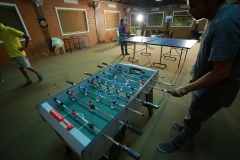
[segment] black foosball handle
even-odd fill
[[[138,160],[140,159],[140,155],[141,154],[137,153],[129,148],[128,148],[121,144],[119,144],[119,147],[125,151],[128,153],[126,154],[128,154],[135,159]]]
[[[131,124],[125,124],[127,128],[139,135],[142,135],[143,132],[139,129],[135,127],[130,125]]]
[[[69,80],[66,80],[67,83],[74,85],[77,85],[75,83]]]
[[[101,64],[107,65],[111,65],[104,62]]]
[[[143,106],[147,107],[151,107],[157,109],[159,109],[159,105],[158,105],[148,102],[141,101]]]
[[[92,76],[92,74],[87,72],[84,72],[84,74],[91,76]]]

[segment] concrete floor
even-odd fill
[[[69,80],[78,82],[87,77],[84,72],[96,73],[102,69],[96,67],[103,62],[114,64],[119,62],[128,63],[134,63],[128,60],[128,56],[121,56],[120,48],[115,41],[114,43],[108,43],[98,44],[86,50],[69,52],[57,56],[51,56],[31,61],[32,66],[43,75],[44,80],[39,83],[36,74],[28,72],[33,84],[24,88],[20,87],[26,82],[19,70],[12,65],[0,67],[0,72],[4,81],[0,83],[0,121],[1,125],[0,138],[0,157],[4,160],[60,160],[67,159],[72,160],[78,158],[73,154],[66,158],[64,153],[65,149],[64,143],[54,131],[41,117],[36,109],[36,105],[48,99],[48,93],[55,95],[62,91],[53,84],[57,84],[64,88],[68,88],[71,86],[64,81]],[[142,160],[183,159],[199,160],[205,159],[232,160],[239,159],[240,137],[240,130],[239,126],[240,114],[240,100],[238,95],[235,101],[230,108],[221,110],[205,123],[200,132],[183,148],[182,152],[170,153],[162,153],[155,148],[158,142],[168,142],[179,133],[171,127],[171,123],[175,121],[181,122],[187,111],[191,98],[191,93],[181,98],[176,98],[164,92],[158,90],[154,90],[154,103],[160,106],[159,110],[154,110],[154,114],[150,119],[145,108],[140,109],[141,112],[146,113],[144,117],[136,116],[131,122],[131,124],[143,130],[143,135],[139,136],[129,131],[126,132],[124,144],[140,154]],[[163,62],[167,64],[167,68],[161,69],[157,67],[151,66],[152,62],[158,62],[159,58],[160,46],[149,46],[147,50],[153,54],[147,57],[137,53],[135,57],[139,58],[137,65],[159,69],[159,75],[164,76],[164,79],[159,78],[159,80],[165,82],[173,84],[174,87],[159,83],[155,86],[171,90],[175,87],[183,86],[188,83],[191,78],[191,66],[195,61],[199,45],[197,42],[188,52],[186,60],[183,65],[183,58],[179,69],[177,68],[178,60],[164,59]],[[119,159],[124,160],[133,159],[123,151]],[[168,52],[170,48],[164,47],[164,53]],[[129,48],[132,57],[132,44]],[[138,45],[137,48],[141,50],[143,46]],[[177,54],[174,50],[173,54]]]

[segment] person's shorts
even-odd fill
[[[31,67],[30,66],[30,63],[27,57],[28,56],[22,56],[18,57],[12,58],[12,61],[15,67],[18,68],[22,67],[27,68]]]

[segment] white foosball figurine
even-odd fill
[[[114,87],[116,80],[114,78],[112,81],[112,86],[114,89]]]
[[[101,96],[99,90],[96,94],[96,101],[99,102],[99,97]]]
[[[116,74],[114,74],[114,80],[116,80],[118,75]]]
[[[123,89],[124,83],[122,81],[120,84],[121,89],[120,87],[121,92]]]
[[[114,109],[114,105],[116,104],[116,100],[113,98],[110,100],[111,104],[111,109]]]
[[[70,92],[70,96],[73,102],[74,101],[75,101],[74,97],[75,95],[73,91]]]
[[[88,88],[86,85],[83,89],[83,91],[84,91],[86,96],[87,96]]]
[[[118,89],[116,89],[116,93],[117,97],[120,97],[120,93]]]
[[[144,81],[141,80],[140,83],[140,88],[144,85]]]
[[[108,77],[106,77],[105,80],[105,85],[107,85],[108,79]]]
[[[129,83],[130,78],[128,76],[126,79],[126,85],[125,83],[126,87]]]

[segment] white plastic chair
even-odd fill
[[[137,36],[141,36],[141,30],[137,30]]]
[[[64,42],[62,40],[57,37],[53,37],[51,38],[52,40],[52,45],[55,49],[55,52],[58,56],[59,54],[59,48],[62,48],[65,55],[65,51]]]

